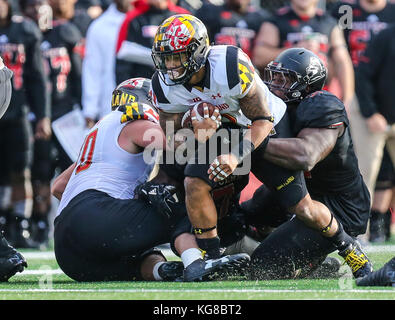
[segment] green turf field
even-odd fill
[[[104,300],[207,300],[305,300],[325,299],[336,300],[364,299],[375,300],[395,300],[395,287],[373,287],[367,288],[357,287],[352,279],[347,266],[342,267],[345,273],[338,279],[311,279],[260,281],[243,281],[239,280],[195,283],[141,282],[112,282],[90,283],[78,283],[72,280],[62,273],[56,262],[52,251],[31,251],[21,250],[28,262],[28,267],[23,273],[19,273],[13,277],[6,283],[0,283],[0,300],[35,300],[39,299],[52,300]],[[373,245],[365,248],[376,270],[395,255],[395,240],[387,245]],[[169,260],[177,258],[169,255]]]

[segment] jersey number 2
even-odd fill
[[[82,148],[82,152],[80,157],[78,167],[77,165],[76,170],[75,174],[77,174],[87,169],[91,166],[92,162],[93,154],[95,146],[98,129],[97,129],[93,131],[86,137],[84,144]]]

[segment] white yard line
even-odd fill
[[[46,259],[50,260],[51,259],[55,259],[55,255],[53,251],[43,251],[45,252],[37,251],[25,251],[27,252],[22,252],[22,254],[25,258],[26,259],[41,259],[45,260]],[[391,252],[395,255],[395,245],[377,245],[375,246],[368,246],[364,247],[364,249],[367,253],[374,252],[374,253],[381,252]],[[161,248],[161,250],[166,257],[171,258],[178,257],[169,249],[165,248]]]
[[[46,292],[62,292],[60,293],[69,292],[94,293],[146,293],[148,292],[157,293],[161,292],[166,293],[180,293],[178,292],[187,293],[185,292],[194,293],[198,292],[209,293],[211,292],[216,293],[256,293],[331,293],[329,292],[338,293],[342,293],[346,292],[351,293],[388,293],[395,294],[395,289],[391,290],[390,287],[388,290],[378,289],[370,289],[366,290],[360,289],[336,289],[324,290],[316,289],[318,290],[310,289],[181,289],[183,290],[177,289],[0,289],[0,293],[15,292],[39,292],[37,293]]]

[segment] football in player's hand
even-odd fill
[[[196,115],[196,120],[201,122],[204,118],[204,108],[207,107],[208,109],[208,115],[209,119],[212,115],[213,117],[214,111],[218,108],[212,104],[208,102],[198,102],[185,113],[181,121],[181,124],[183,128],[192,128],[192,125],[191,112],[194,108]]]

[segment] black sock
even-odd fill
[[[391,209],[389,209],[384,215],[384,225],[385,235],[387,242],[391,237],[391,232],[392,214]]]
[[[338,229],[334,236],[328,238],[336,247],[339,251],[342,251],[347,248],[350,244],[354,242],[354,240],[351,236],[346,233],[341,223],[337,220],[338,225]]]
[[[217,236],[213,238],[211,238],[201,239],[197,238],[197,243],[200,249],[205,250],[206,254],[209,259],[216,259],[220,258],[220,240],[218,236]]]

